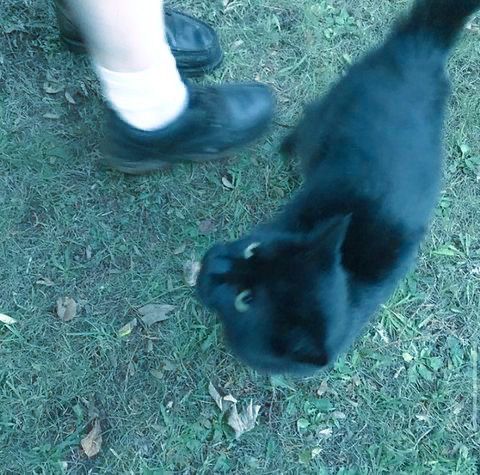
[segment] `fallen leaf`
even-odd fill
[[[182,244],[176,248],[173,252],[174,255],[178,255],[184,252],[186,248],[186,244],[184,243]]]
[[[155,378],[161,380],[163,377],[164,376],[163,371],[155,369],[151,370],[150,369],[150,374]]]
[[[240,40],[235,41],[232,46],[232,49],[237,49],[244,44],[244,41],[240,39]]]
[[[323,450],[319,447],[317,447],[312,449],[312,459],[314,459],[320,455],[322,451]]]
[[[359,386],[361,384],[361,380],[359,376],[356,374],[352,377],[352,381],[355,386]]]
[[[98,454],[101,448],[102,442],[101,428],[100,423],[97,418],[94,423],[93,427],[89,433],[81,441],[81,446],[88,458],[91,458]]]
[[[136,318],[135,318],[120,328],[117,333],[117,336],[121,337],[125,337],[129,335],[136,326],[137,326],[138,322]]]
[[[395,379],[399,379],[398,378],[401,372],[405,370],[405,368],[406,367],[402,366],[395,372],[394,377]]]
[[[309,421],[308,420],[304,418],[301,418],[297,420],[297,429],[299,432],[306,429],[311,425]]]
[[[68,463],[65,461],[59,461],[58,464],[59,468],[62,473],[66,473],[68,469]]]
[[[236,398],[235,398],[230,394],[223,397],[223,399],[224,401],[233,402],[231,403],[236,404],[238,402]]]
[[[184,277],[185,282],[188,286],[193,287],[196,285],[197,280],[201,267],[200,262],[192,260],[190,260],[185,263],[183,267]]]
[[[211,233],[215,230],[215,225],[214,221],[210,219],[202,220],[199,224],[199,230],[201,234],[206,235],[210,234]]]
[[[60,114],[56,113],[53,113],[50,112],[43,114],[43,117],[49,119],[56,120],[60,118],[61,117]]]
[[[234,186],[232,182],[227,176],[222,176],[221,180],[224,187],[230,190],[233,190],[234,188]]]
[[[53,281],[50,279],[46,277],[40,277],[36,282],[37,285],[43,285],[49,287],[53,286],[55,285]]]
[[[317,433],[317,435],[322,437],[327,438],[331,436],[333,432],[332,428],[327,428],[325,429],[319,430]]]
[[[383,341],[383,342],[388,344],[390,341],[388,336],[384,328],[381,327],[377,329],[378,333],[379,334]]]
[[[68,102],[73,105],[77,104],[76,103],[76,102],[71,94],[67,91],[65,91],[65,94],[64,94],[67,101]]]
[[[64,90],[64,86],[63,85],[46,82],[43,84],[43,88],[47,94],[56,94]]]
[[[418,414],[414,416],[420,421],[425,422],[429,420],[429,416],[424,414]]]
[[[222,397],[220,394],[211,382],[210,381],[208,388],[209,393],[210,395],[214,400],[221,411],[223,411],[223,404]]]
[[[321,397],[323,395],[327,392],[328,388],[328,385],[327,380],[323,380],[318,390],[317,391],[317,395]]]
[[[454,415],[458,415],[462,412],[464,405],[463,401],[455,404],[452,411]]]
[[[235,437],[237,439],[246,432],[252,430],[255,426],[256,422],[259,412],[261,406],[257,405],[253,405],[251,400],[246,409],[240,414],[238,413],[236,403],[232,408],[227,422],[230,427],[232,427],[235,432]]]
[[[471,31],[479,33],[480,31],[480,26],[474,24],[474,20],[471,21],[466,24],[466,29]]]
[[[227,411],[230,407],[238,402],[231,394],[225,396],[221,396],[221,395],[212,383],[210,381],[208,388],[209,393],[214,400],[220,410],[223,412]]]
[[[77,305],[76,301],[72,298],[68,297],[60,297],[57,301],[56,311],[59,318],[64,322],[70,321],[76,317],[77,309]]]
[[[11,317],[5,314],[0,313],[0,322],[9,325],[15,324],[17,321]]]
[[[146,326],[150,326],[155,323],[166,320],[171,317],[168,314],[176,308],[174,306],[165,304],[148,304],[138,309],[138,312],[142,315],[141,320]]]
[[[163,370],[166,371],[176,371],[178,368],[178,364],[177,364],[174,362],[167,360],[163,363]]]

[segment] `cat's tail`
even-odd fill
[[[417,0],[408,16],[397,25],[394,34],[420,34],[424,36],[430,37],[443,48],[449,49],[454,43],[457,37],[470,15],[480,8],[480,0]]]

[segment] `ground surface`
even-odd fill
[[[0,33],[0,311],[18,320],[11,326],[0,323],[0,473],[140,473],[376,474],[385,473],[475,474],[478,470],[480,437],[474,419],[474,371],[477,361],[480,297],[480,21],[467,31],[449,66],[455,89],[447,126],[445,182],[440,205],[417,267],[355,347],[330,372],[305,380],[262,377],[238,363],[225,348],[217,320],[202,309],[183,280],[183,264],[191,258],[198,259],[215,240],[233,238],[275,211],[299,184],[294,165],[281,161],[276,148],[288,125],[294,124],[303,103],[320,94],[361,53],[383,37],[390,22],[409,3],[404,1],[280,0],[185,1],[176,3],[212,22],[221,34],[226,53],[224,66],[205,82],[256,79],[270,83],[278,94],[279,110],[273,132],[254,147],[221,164],[179,167],[168,174],[134,178],[98,169],[101,115],[98,85],[85,60],[64,52],[57,38],[51,6],[45,0],[1,0]],[[261,406],[257,427],[236,440],[208,392],[209,381],[239,399],[239,410],[251,400]],[[138,314],[136,309],[151,302],[175,305],[170,319],[147,328],[138,327],[122,338],[116,332]],[[96,419],[101,424],[102,442],[99,454],[89,460],[79,445]],[[65,323],[56,316],[55,302],[66,295],[80,303],[75,319]]]

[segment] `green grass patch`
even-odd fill
[[[199,305],[184,280],[183,266],[189,259],[199,259],[214,241],[234,238],[276,211],[300,184],[295,164],[283,162],[277,151],[280,139],[297,119],[303,103],[323,93],[351,62],[383,37],[392,21],[410,2],[375,1],[253,0],[176,2],[183,8],[207,19],[219,30],[225,49],[225,64],[204,83],[257,79],[269,83],[277,92],[279,108],[275,126],[268,137],[224,163],[179,167],[166,174],[133,178],[97,169],[102,115],[98,86],[87,61],[65,52],[57,39],[52,6],[44,0],[2,0],[0,36],[0,311],[18,320],[13,326],[0,323],[0,456],[2,473],[118,473],[153,474],[174,473],[343,474],[476,474],[479,466],[479,433],[474,418],[474,369],[478,362],[480,290],[480,42],[478,18],[462,40],[449,66],[454,88],[447,128],[445,181],[440,204],[418,264],[352,350],[342,357],[332,370],[304,380],[262,377],[239,363],[226,349],[218,322]],[[251,400],[261,406],[256,428],[237,439],[208,392],[210,381],[245,405]],[[151,302],[175,305],[170,319],[148,327],[138,325],[127,337],[118,337],[117,330],[137,316],[137,308]],[[99,455],[88,460],[80,446],[94,419],[100,420],[103,440]],[[68,295],[79,304],[74,320],[63,323],[56,315],[56,300]],[[221,179],[227,176],[234,186],[226,190]]]

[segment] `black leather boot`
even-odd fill
[[[165,25],[167,39],[173,54],[176,60],[178,69],[183,75],[192,77],[201,75],[210,72],[220,64],[223,56],[217,35],[213,29],[202,21],[172,9],[165,8]],[[65,0],[54,0],[56,15],[61,39],[72,52],[85,52],[85,46],[84,41]]]
[[[115,111],[109,110],[106,127],[106,141],[104,153],[104,164],[109,167],[130,174],[141,174],[160,170],[178,162],[197,162],[208,161],[222,158],[233,150],[254,140],[264,133],[272,118],[274,107],[274,98],[269,88],[262,84],[238,84],[209,87],[189,86],[189,105],[179,118],[167,127],[154,131],[144,131],[132,127],[119,118]]]

